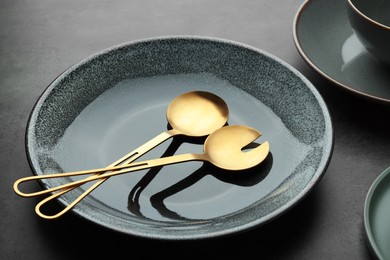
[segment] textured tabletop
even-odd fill
[[[113,259],[141,257],[145,259],[159,258],[214,257],[230,257],[266,259],[372,259],[365,242],[363,223],[364,202],[368,189],[377,176],[390,165],[390,107],[372,102],[350,94],[329,82],[308,66],[298,53],[293,41],[292,32],[293,19],[303,0],[258,0],[254,1],[198,0],[132,1],[116,0],[104,1],[82,0],[5,0],[0,2],[0,171],[0,259],[76,259],[109,256]],[[239,234],[221,238],[195,241],[164,241],[143,239],[114,232],[71,214],[54,221],[42,220],[32,212],[38,199],[23,199],[13,192],[12,185],[16,178],[32,175],[25,152],[25,131],[29,115],[36,101],[51,81],[73,64],[103,49],[126,42],[146,38],[167,35],[193,35],[217,37],[244,43],[266,51],[287,62],[306,76],[321,93],[330,111],[333,123],[335,139],[333,155],[326,173],[318,184],[303,201],[279,218],[258,228]]]

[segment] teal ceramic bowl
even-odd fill
[[[304,198],[319,181],[325,172],[331,157],[333,146],[333,130],[327,106],[314,86],[294,68],[276,57],[261,50],[243,44],[221,39],[190,36],[175,36],[141,40],[128,43],[105,50],[81,61],[67,70],[51,83],[36,103],[27,126],[26,149],[33,173],[39,175],[56,172],[65,172],[105,167],[169,128],[166,117],[166,111],[169,104],[176,96],[186,92],[196,90],[211,92],[223,98],[229,107],[228,125],[243,124],[257,129],[263,134],[257,142],[269,141],[271,149],[267,159],[256,168],[233,174],[203,162],[188,162],[112,177],[73,208],[74,213],[101,226],[130,235],[151,238],[176,240],[210,238],[249,230],[274,219],[291,208]],[[203,140],[179,137],[163,143],[136,161],[187,153],[203,153]],[[84,187],[79,187],[58,199],[65,207],[83,193]],[[44,189],[69,182],[69,178],[41,180]]]
[[[379,175],[370,188],[366,197],[364,212],[365,229],[367,238],[367,242],[373,254],[376,258],[381,260],[390,259],[390,168],[388,168]]]
[[[347,12],[347,1],[333,0],[305,0],[297,12],[293,24],[293,39],[299,53],[307,64],[327,80],[348,93],[355,95],[364,99],[386,105],[390,105],[390,76],[388,67],[384,65],[368,52],[358,39],[350,24]],[[334,86],[331,83],[329,87]]]
[[[348,0],[348,15],[351,25],[359,39],[368,51],[370,53],[379,60],[386,64],[390,64],[390,0]]]

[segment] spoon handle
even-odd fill
[[[91,174],[98,175],[104,172],[122,169],[129,166],[125,166],[147,152],[154,147],[166,140],[177,132],[169,130],[160,134],[146,143],[140,147],[124,156],[108,166],[107,167],[88,170],[79,171],[63,173],[48,174],[32,176],[24,177],[19,179],[15,182],[13,187],[15,192],[19,195],[25,197],[30,197],[42,195],[54,191],[58,190],[58,188],[44,190],[36,192],[29,193],[25,193],[20,190],[19,187],[20,184],[28,181],[55,178],[60,178],[72,176],[84,175]]]
[[[49,219],[57,218],[58,217],[65,213],[67,208],[57,214],[53,215],[46,215],[40,211],[41,206],[55,198],[57,194],[61,195],[67,192],[68,188],[77,187],[91,181],[101,179],[88,189],[80,196],[70,204],[69,203],[68,207],[72,208],[80,201],[90,192],[98,186],[99,186],[101,181],[104,181],[108,178],[113,176],[145,169],[160,166],[188,161],[192,161],[196,160],[207,161],[208,157],[204,154],[183,154],[169,157],[165,157],[157,159],[145,161],[143,162],[130,164],[125,166],[120,167],[125,169],[109,172],[104,174],[91,176],[86,178],[49,189],[44,191],[45,193],[54,191],[59,190],[63,190],[43,200],[37,204],[35,210],[38,215],[44,218]],[[117,169],[119,167],[113,167],[109,169]]]
[[[127,154],[111,164],[106,167],[107,168],[116,167],[114,166],[129,164],[146,153],[150,150],[168,139],[173,136],[181,134],[181,133],[173,129],[171,129],[160,134],[155,137],[136,149]],[[42,213],[41,208],[44,204],[54,199],[59,197],[68,192],[78,187],[77,185],[71,186],[51,195],[36,205],[35,210],[36,213],[43,218],[50,219],[58,218],[67,212],[71,209],[85,197],[91,192],[99,186],[108,179],[108,177],[101,179],[85,191],[80,196],[61,211],[54,215],[49,215]],[[46,175],[42,178],[37,178],[37,176],[30,177],[24,178],[17,180],[14,184],[14,191],[19,195],[25,197],[29,197],[36,196],[48,193],[46,190],[39,192],[29,193],[25,193],[19,190],[19,185],[23,182],[31,180],[42,179],[46,178],[45,176],[52,177],[56,177],[56,175]],[[59,174],[58,177],[64,177],[64,174]],[[100,175],[100,171],[93,174],[96,175]],[[106,168],[105,171],[109,171]]]
[[[104,168],[93,170],[89,170],[89,173],[93,173],[94,170],[99,173],[104,171],[110,171],[102,174],[93,175],[83,179],[71,182],[39,192],[30,194],[39,195],[47,193],[72,187],[77,187],[86,183],[89,182],[100,179],[100,180],[105,179],[110,177],[127,173],[155,167],[178,163],[182,162],[198,160],[208,160],[204,154],[183,154],[173,156],[160,158],[126,165],[122,166],[118,166],[109,168]],[[80,172],[76,172],[72,173],[66,173],[67,175],[72,174],[81,175]]]
[[[106,167],[110,167],[117,166],[123,164],[128,164],[132,162],[146,153],[158,145],[162,143],[171,137],[181,134],[181,133],[174,129],[173,129],[163,132],[131,152],[114,162],[108,166]]]

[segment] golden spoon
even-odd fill
[[[27,197],[35,196],[63,189],[70,187],[79,186],[91,181],[99,179],[105,179],[109,177],[154,167],[190,161],[206,161],[211,163],[218,167],[226,170],[235,171],[251,168],[261,163],[267,156],[269,152],[269,144],[267,141],[255,148],[247,152],[241,151],[244,147],[262,135],[256,129],[241,125],[233,125],[220,128],[208,136],[204,145],[204,153],[200,154],[195,154],[191,153],[149,160],[141,162],[124,165],[89,170],[56,174],[52,174],[28,177],[24,180],[52,178],[93,174],[110,171],[111,172],[93,176],[38,192],[23,195]]]
[[[227,106],[223,99],[209,92],[201,91],[194,91],[185,93],[176,97],[169,105],[166,113],[168,121],[172,128],[160,134],[146,143],[121,158],[105,168],[126,164],[129,164],[159,144],[176,135],[184,135],[194,137],[206,136],[225,125],[228,119],[229,111]],[[42,205],[51,200],[60,196],[77,187],[77,186],[67,188],[54,194],[38,203],[35,208],[36,213],[43,218],[51,219],[59,217],[71,209],[80,201],[96,188],[108,179],[106,178],[100,180],[88,189],[75,200],[60,212],[54,215],[45,215],[40,209]],[[18,185],[23,182],[39,179],[34,176],[20,179],[14,183],[14,189],[17,194],[24,197],[29,197],[43,194],[47,192],[39,192],[27,194],[20,191]],[[65,177],[63,174],[61,177]]]

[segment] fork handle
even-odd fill
[[[84,179],[49,189],[50,193],[54,190],[60,190],[59,192],[55,193],[48,197],[43,200],[36,205],[35,210],[36,214],[43,218],[48,219],[54,219],[59,217],[66,213],[90,193],[110,177],[126,173],[159,166],[171,164],[188,161],[200,160],[204,161],[207,160],[207,156],[204,154],[183,154],[174,156],[161,158],[142,162],[134,164],[129,164],[128,167],[122,170],[116,171],[111,172],[100,175],[96,175],[90,176]],[[85,183],[89,182],[95,180],[99,180],[97,182],[85,191],[76,199],[61,211],[58,213],[53,215],[49,215],[42,213],[41,208],[42,206],[52,200]]]
[[[69,188],[76,187],[95,180],[102,179],[131,172],[133,172],[145,169],[172,164],[189,161],[200,160],[204,161],[209,160],[205,154],[182,154],[173,156],[154,159],[137,163],[134,163],[122,166],[117,166],[109,168],[102,168],[93,170],[89,170],[88,173],[100,173],[106,171],[111,171],[106,173],[101,174],[97,174],[87,177],[83,179],[71,182],[55,187],[37,192],[26,194],[28,196],[35,196]],[[87,171],[80,171],[82,172],[65,173],[68,175],[79,175],[86,174]]]
[[[45,204],[78,187],[77,185],[64,189],[55,193],[48,197],[43,200],[36,205],[35,210],[36,214],[43,218],[48,219],[54,219],[59,217],[63,215],[70,210],[77,204],[94,190],[107,180],[110,177],[106,177],[99,180],[86,190],[76,199],[68,205],[61,211],[53,215],[50,215],[43,213],[42,208]],[[140,147],[127,154],[113,163],[106,167],[114,167],[114,166],[130,164],[153,148],[170,138],[176,135],[180,135],[181,133],[173,129],[171,129],[157,136],[146,143]],[[90,176],[100,175],[98,173]]]

